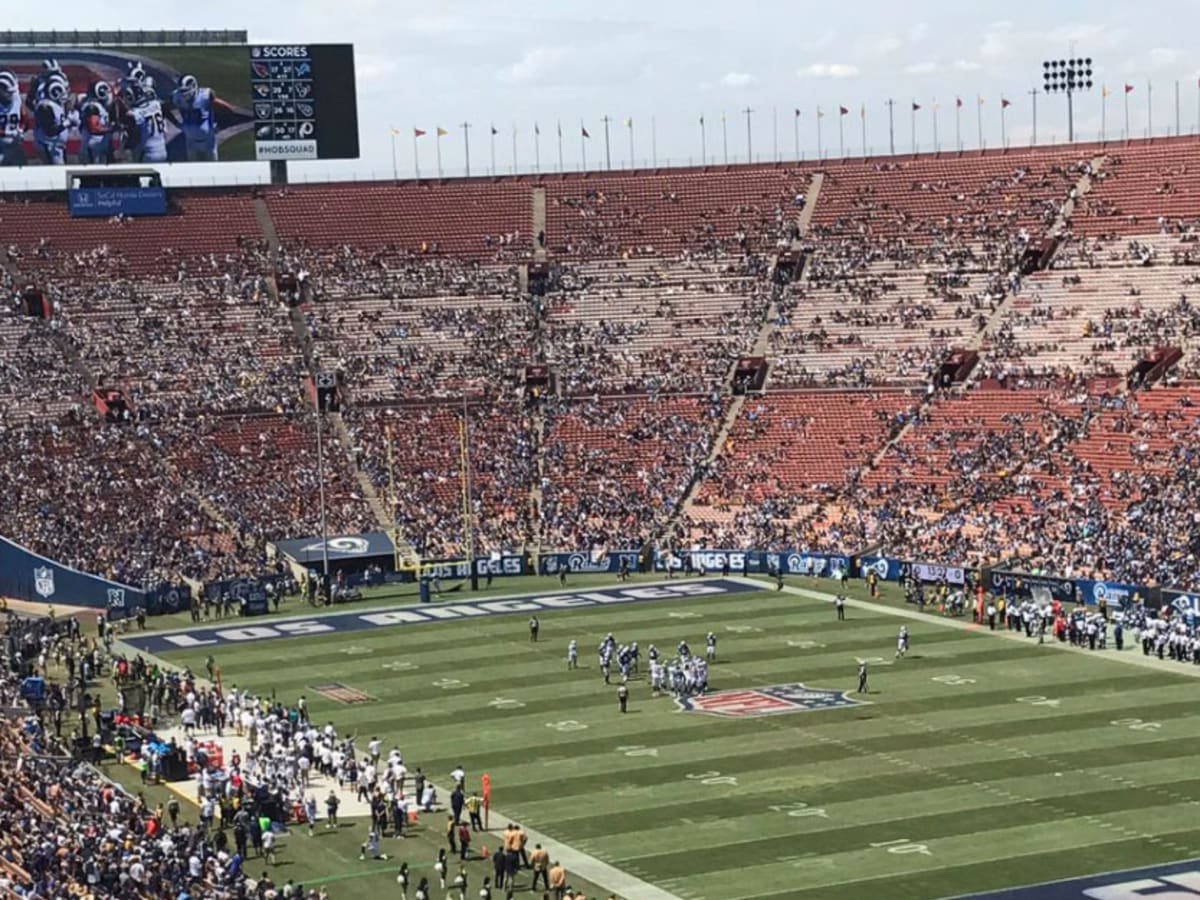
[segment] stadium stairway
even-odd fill
[[[547,220],[546,190],[544,186],[534,186],[532,196],[532,227],[533,257],[536,262],[544,262],[547,257],[547,252],[543,243],[538,241],[538,234],[546,234]]]
[[[277,259],[280,248],[280,243],[275,225],[264,197],[255,197],[253,205],[255,218],[263,237],[267,240],[272,259]]]
[[[1084,172],[1074,185],[1074,196],[1069,195],[1065,198],[1053,223],[1048,229],[1045,236],[1050,237],[1058,237],[1068,231],[1071,217],[1074,211],[1077,200],[1092,190],[1092,176]],[[989,318],[984,328],[975,333],[967,345],[968,349],[979,351],[989,339],[993,338],[997,328],[1006,321],[1008,313],[1020,291],[1009,291]],[[1090,160],[1092,172],[1097,173],[1103,170],[1106,158],[1101,155]]]
[[[393,517],[369,478],[359,465],[354,453],[354,442],[340,412],[330,414],[328,418],[337,444],[362,491],[362,495],[382,530],[394,533],[395,526]],[[314,379],[320,365],[301,308],[291,307],[289,316],[294,338],[301,351],[306,369]],[[278,259],[281,247],[276,227],[264,198],[256,197],[254,203],[254,214],[262,236],[267,241],[271,259]],[[410,543],[396,535],[397,550],[404,559],[416,558],[415,550]],[[268,279],[267,283],[272,302],[277,304],[281,302],[274,279]]]
[[[913,428],[916,421],[927,413],[932,406],[937,403],[942,394],[931,390],[916,408],[913,416],[882,445],[863,469],[861,475],[865,475],[878,467],[892,448],[901,443]],[[980,350],[986,340],[1004,320],[1007,311],[1020,291],[1007,291],[1002,301],[991,314],[983,328],[976,332],[967,345],[971,349]],[[1063,199],[1053,225],[1049,225],[1043,237],[1061,235],[1067,228],[1075,203],[1071,193]],[[801,529],[816,519],[830,506],[843,502],[844,498],[835,498],[831,502],[818,505],[800,524]],[[1091,190],[1091,177],[1085,172],[1074,185],[1074,197],[1079,197]],[[952,388],[952,394],[959,396],[966,392],[978,379],[978,374],[973,374],[966,383]],[[1014,475],[1019,474],[1029,462],[1029,458],[1011,459],[1010,468]],[[1100,171],[1104,163],[1104,157],[1095,157],[1090,161],[1093,172]],[[1047,442],[1059,439],[1061,435],[1057,432],[1047,438]],[[956,504],[951,512],[958,512],[966,502]],[[1005,274],[1009,276],[1015,274],[1018,263]],[[977,366],[974,373],[979,373],[982,367]]]
[[[746,400],[744,395],[735,395],[723,419],[701,468],[701,472],[708,472],[724,450],[730,434],[741,416]],[[684,520],[693,511],[697,490],[704,479],[702,475],[692,479],[680,503],[674,506],[661,528],[655,530],[655,538],[660,540],[675,531],[680,521]],[[792,244],[791,249],[798,252],[803,249],[803,238],[807,234],[819,197],[825,174],[817,172],[812,177],[804,206],[796,220],[798,235]],[[777,292],[768,307],[749,355],[767,357],[769,353],[772,328],[779,313]],[[732,384],[734,372],[738,359],[732,361],[725,382],[724,393],[728,393]],[[769,369],[766,380],[770,380]]]

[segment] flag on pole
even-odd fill
[[[581,134],[582,138],[589,138],[590,140],[590,135],[586,128],[581,126]]]
[[[418,138],[425,135],[427,132],[419,128],[413,127],[413,134],[415,138]]]
[[[818,105],[817,110],[817,118],[819,119],[824,117],[824,113]]]
[[[702,127],[704,124],[704,116],[702,113],[699,117],[699,123]]]
[[[848,115],[849,111],[845,106],[839,106],[839,112],[841,116]]]
[[[497,128],[496,128],[493,123],[490,127],[490,130],[492,135],[496,135],[499,133]]]
[[[1111,95],[1112,91],[1105,86],[1102,86],[1102,97],[1106,98]]]
[[[1001,97],[1001,107],[1006,108],[1010,106],[1011,102],[1005,98]]]
[[[865,119],[865,102],[860,107],[860,118]]]
[[[534,129],[534,134],[540,136],[540,128],[537,122],[535,122]]]
[[[390,131],[393,136],[397,136],[401,133],[400,130],[394,127],[390,127]]]
[[[1134,86],[1130,84],[1126,83],[1124,86],[1124,94],[1128,94],[1134,91]]]
[[[955,104],[956,102],[956,108],[962,109],[963,105],[963,101],[961,97],[956,97]]]
[[[985,100],[983,96],[981,95],[979,96],[978,97],[978,103],[980,106],[984,105]]]
[[[440,137],[448,135],[449,132],[445,129],[441,127],[436,127],[436,136]]]
[[[794,117],[798,119],[801,115],[801,111],[799,108],[795,108],[794,113]]]
[[[626,127],[632,128],[633,122],[631,117],[626,117],[624,123]]]
[[[912,103],[912,110],[913,112],[918,111],[921,109],[921,105],[914,101]]]

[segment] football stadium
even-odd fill
[[[0,607],[0,897],[27,900],[498,900],[525,895],[560,900],[1104,900],[1200,898],[1200,777],[1193,777],[1200,638],[1200,86],[1187,55],[1116,24],[1079,25],[1067,9],[1044,33],[981,18],[978,54],[921,63],[917,53],[950,19],[927,7],[914,25],[858,40],[838,63],[836,36],[796,45],[789,85],[767,85],[768,53],[693,87],[695,113],[532,112],[521,125],[385,107],[378,84],[402,65],[374,54],[376,35],[305,12],[277,44],[234,30],[0,32]],[[615,14],[550,11],[547,29],[580,35],[493,73],[515,111],[570,84],[542,84],[596,34],[623,34]],[[415,16],[394,28],[483,61],[517,20],[489,11],[471,25]],[[602,38],[638,75],[583,80],[613,110],[631,85],[655,93],[654,53],[631,39]],[[666,10],[627,11],[652,34],[674,29]],[[695,27],[726,66],[712,8]],[[925,94],[894,96],[916,78]]]

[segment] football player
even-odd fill
[[[65,76],[57,60],[53,58],[48,58],[42,61],[41,68],[38,74],[30,79],[25,98],[25,104],[28,109],[34,109],[39,101],[43,98],[48,80],[55,75]]]
[[[0,71],[0,118],[3,128],[0,138],[0,166],[19,166],[25,163],[23,140],[25,127],[24,110],[17,77],[11,71]]]
[[[200,87],[195,76],[188,74],[180,77],[178,84],[171,97],[171,108],[177,115],[172,117],[183,132],[185,139],[187,161],[217,161],[217,125],[215,117],[215,95],[211,88]]]
[[[158,99],[155,89],[155,83],[153,77],[147,74],[141,61],[130,61],[128,64],[128,70],[127,79],[136,82],[150,99]]]
[[[78,125],[78,113],[73,110],[75,97],[71,94],[66,76],[59,71],[48,73],[39,89],[41,95],[34,107],[34,140],[43,162],[50,165],[63,165],[65,161],[65,148],[67,134],[71,128]]]
[[[896,658],[904,657],[907,652],[909,645],[909,634],[907,626],[901,625],[897,640],[897,645]]]
[[[159,100],[135,79],[129,78],[123,81],[120,91],[120,98],[126,110],[124,125],[127,145],[135,162],[167,162],[165,120]]]
[[[111,86],[106,81],[98,81],[90,84],[80,109],[80,129],[83,140],[82,155],[84,163],[95,164],[112,162],[112,114],[113,94]]]

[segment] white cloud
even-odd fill
[[[1000,59],[1011,55],[1013,48],[1013,27],[1011,22],[1001,21],[989,25],[984,35],[983,41],[979,49],[980,56],[991,59]]]
[[[867,34],[856,41],[856,48],[858,55],[870,58],[886,57],[904,46],[904,41],[896,35],[888,34]]]
[[[1152,67],[1159,68],[1169,67],[1178,61],[1182,54],[1179,50],[1172,48],[1156,47],[1149,50],[1150,64]]]
[[[355,66],[356,77],[359,81],[368,82],[380,80],[390,77],[399,67],[395,57],[378,56],[364,53],[356,55]]]
[[[925,61],[924,62],[916,63],[904,67],[904,73],[912,75],[926,75],[936,73],[940,67],[935,61]]]
[[[720,82],[724,87],[739,88],[743,88],[751,86],[757,82],[757,78],[749,73],[732,71],[726,73],[721,77]]]
[[[855,65],[843,63],[830,63],[818,62],[797,71],[798,77],[830,78],[839,79],[856,77],[859,73],[859,68]]]
[[[803,38],[798,45],[801,50],[811,52],[823,49],[833,44],[836,38],[836,32],[833,28],[828,28],[818,34],[805,40]]]
[[[958,71],[976,71],[982,68],[981,64],[976,62],[964,59],[958,59],[953,64],[953,68]]]
[[[570,55],[570,48],[543,46],[528,51],[520,60],[501,69],[499,77],[502,82],[514,84],[522,84],[539,80],[554,72]]]
[[[917,43],[925,39],[928,35],[930,28],[927,22],[917,22],[908,29],[907,36],[909,43]]]

